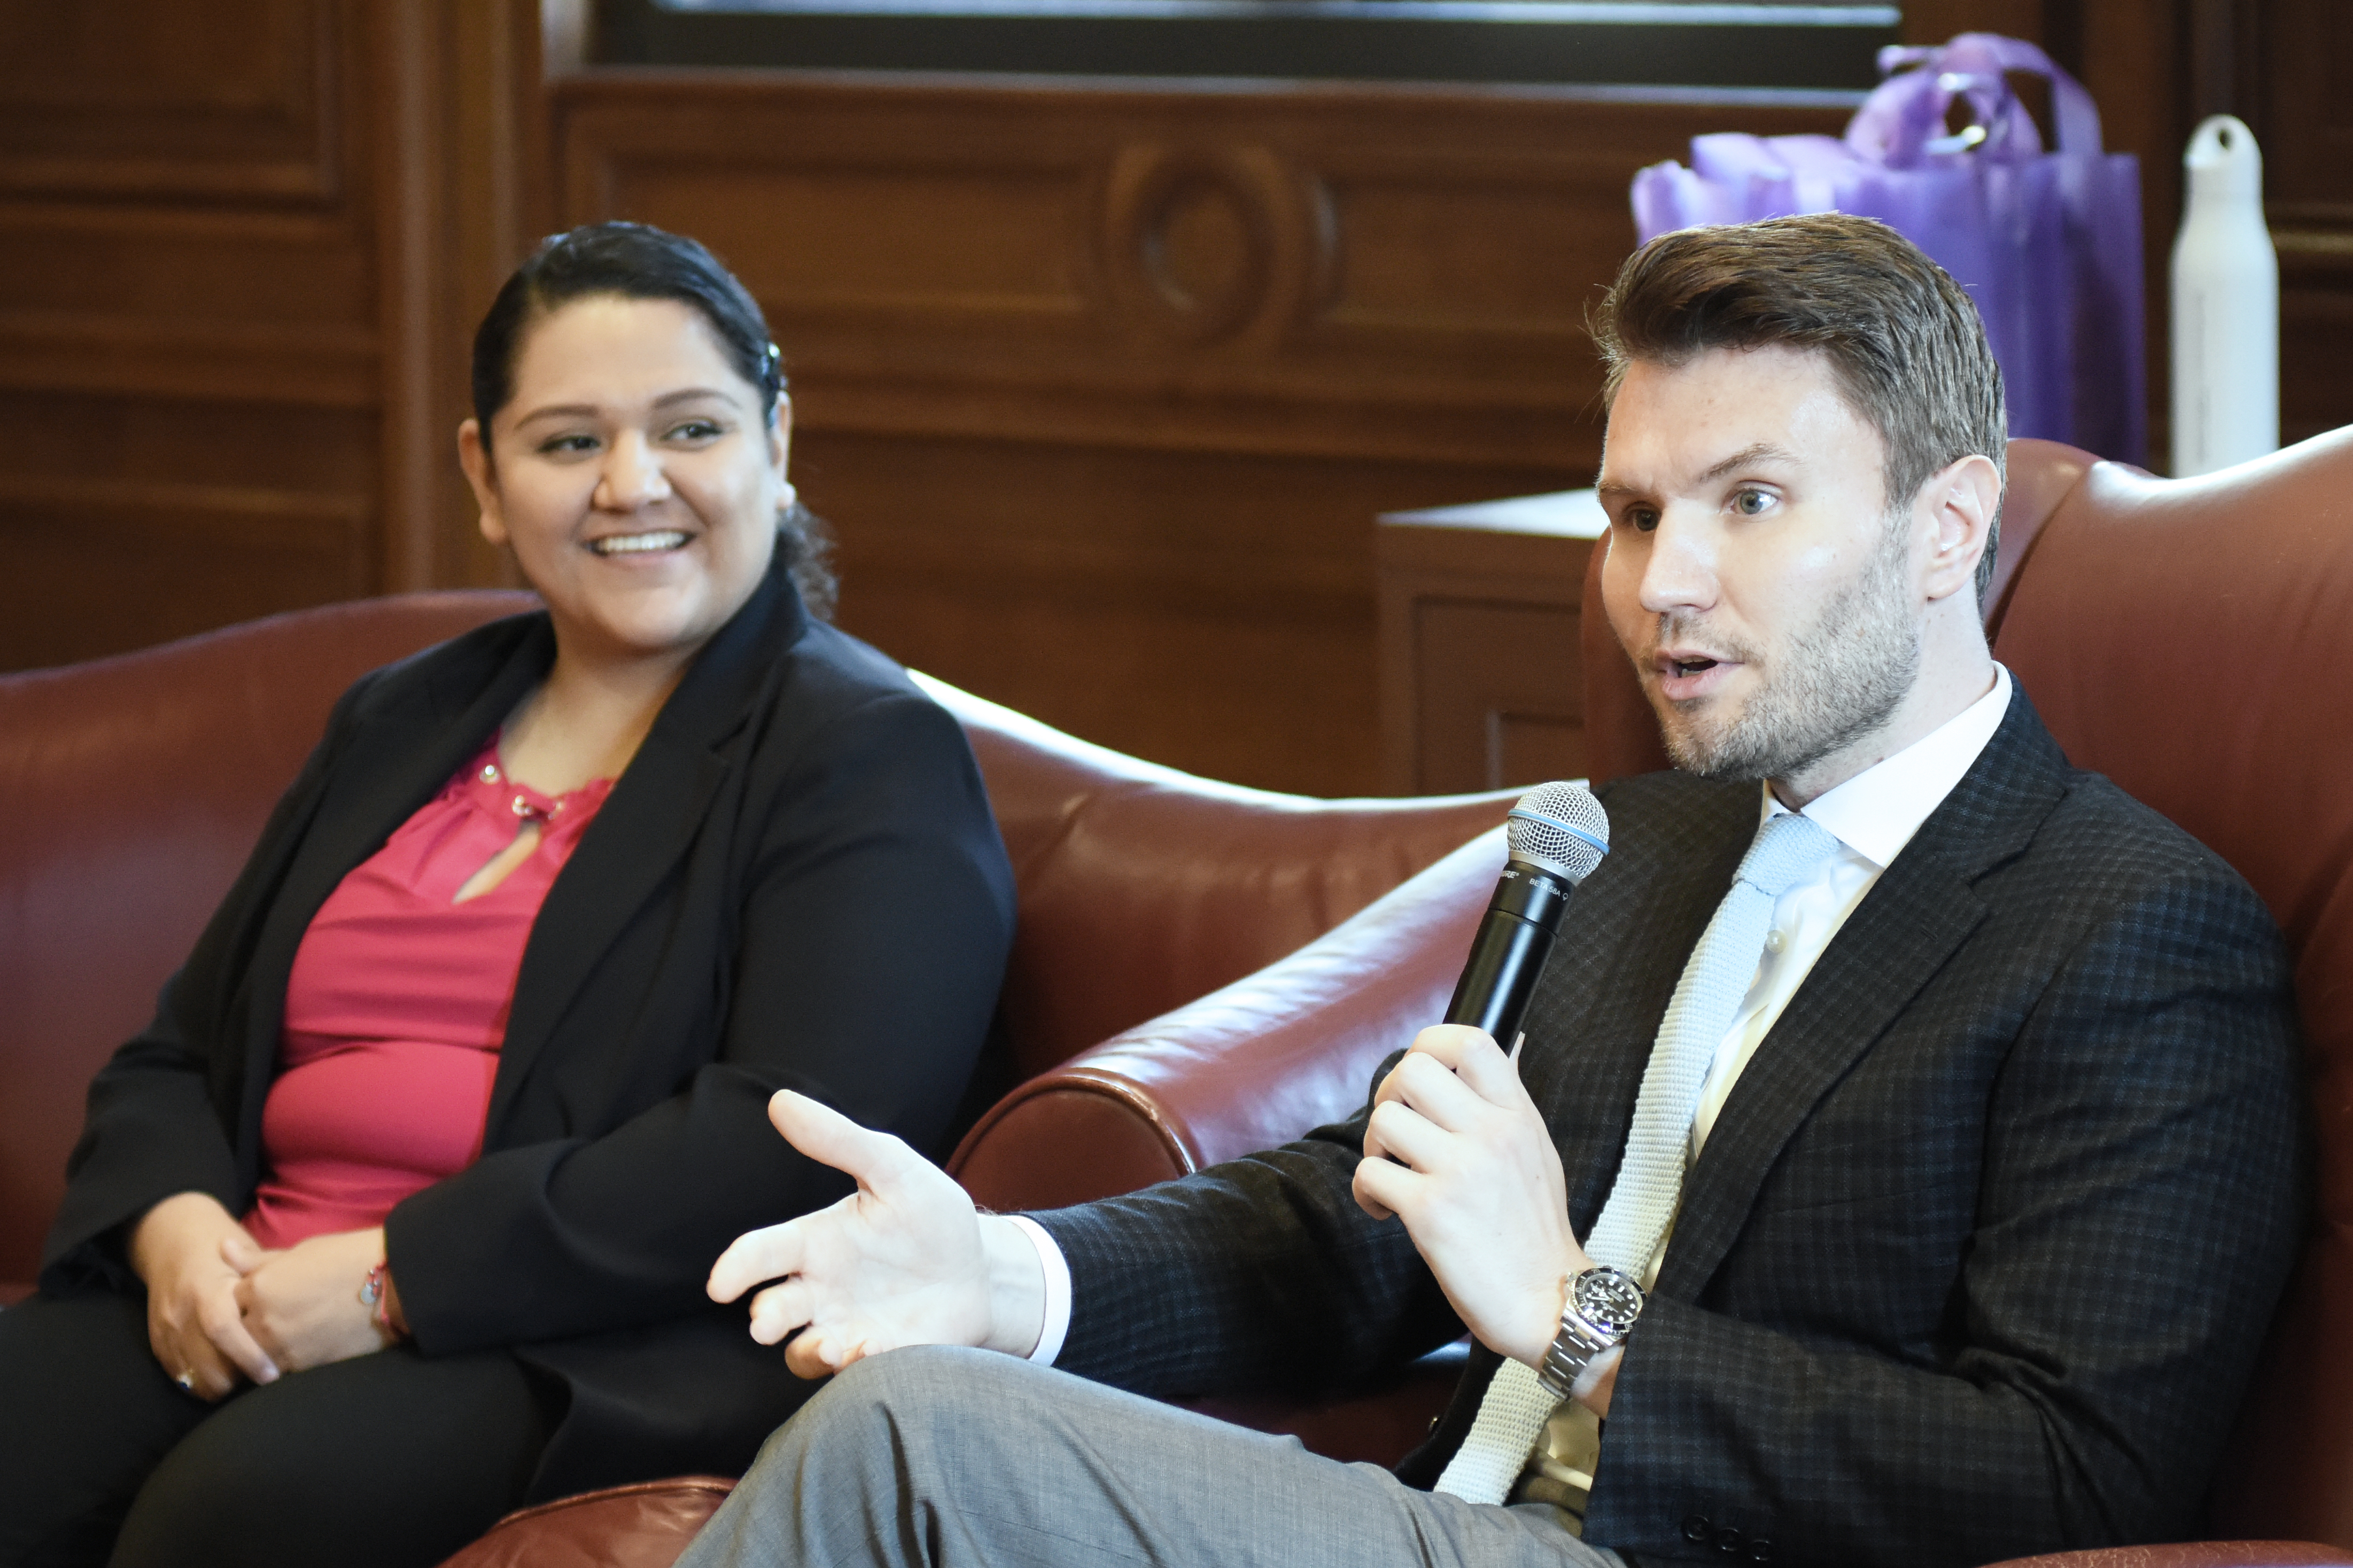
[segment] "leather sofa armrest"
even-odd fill
[[[511,1513],[475,1542],[444,1562],[440,1568],[670,1568],[731,1492],[735,1481],[721,1477],[695,1476],[619,1486],[561,1499]]]
[[[1472,839],[1315,941],[1243,980],[1113,1037],[1014,1089],[972,1129],[947,1165],[982,1205],[1001,1210],[1056,1207],[1131,1190],[1295,1139],[1315,1127],[1351,1116],[1366,1100],[1377,1063],[1442,1016],[1472,934],[1506,857],[1502,828]]]
[[[1992,1564],[1989,1568],[2326,1568],[2329,1565],[2353,1564],[2353,1555],[2327,1545],[2298,1542],[2239,1541],[2187,1542],[2105,1548],[2040,1555]]]

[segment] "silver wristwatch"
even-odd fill
[[[1570,1282],[1557,1333],[1538,1370],[1539,1380],[1547,1390],[1564,1400],[1593,1358],[1624,1342],[1643,1310],[1646,1295],[1635,1278],[1614,1268],[1596,1266],[1579,1274]]]

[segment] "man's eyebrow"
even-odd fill
[[[1769,443],[1758,443],[1734,454],[1715,465],[1698,477],[1696,483],[1704,485],[1721,479],[1738,470],[1768,462],[1794,463],[1798,460],[1793,453]]]

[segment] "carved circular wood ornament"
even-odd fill
[[[1205,345],[1249,333],[1277,332],[1308,305],[1329,262],[1330,226],[1313,185],[1265,148],[1130,144],[1114,155],[1101,224],[1103,256],[1112,299],[1120,315],[1155,336]]]

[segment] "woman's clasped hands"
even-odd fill
[[[245,1380],[264,1385],[289,1373],[378,1351],[397,1337],[380,1323],[361,1289],[385,1255],[381,1228],[322,1235],[283,1249],[265,1249],[210,1195],[185,1192],[154,1205],[133,1231],[130,1250],[133,1268],[146,1283],[149,1344],[164,1371],[195,1396],[216,1403]]]
[[[141,1220],[131,1236],[129,1258],[147,1287],[147,1321],[151,1349],[165,1372],[194,1395],[215,1402],[233,1392],[242,1376],[259,1384],[275,1381],[280,1370],[246,1328],[237,1293],[244,1279],[223,1253],[231,1236],[252,1247],[251,1239],[218,1201],[205,1194],[183,1193],[156,1204]]]
[[[380,1318],[362,1289],[385,1256],[384,1230],[375,1228],[316,1236],[282,1249],[263,1249],[241,1230],[222,1238],[222,1257],[240,1276],[234,1294],[246,1331],[280,1370],[298,1371],[344,1360],[385,1348],[398,1338]]]

